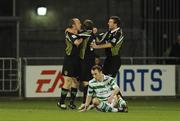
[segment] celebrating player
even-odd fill
[[[118,73],[119,69],[121,65],[120,55],[119,52],[121,48],[123,41],[124,36],[123,35],[122,30],[120,26],[120,18],[116,16],[111,16],[108,22],[109,30],[102,36],[101,40],[101,44],[98,44],[94,43],[90,46],[95,49],[101,49],[105,48],[106,59],[105,60],[103,66],[103,73],[110,76],[115,78],[117,73]],[[122,95],[119,91],[119,94],[122,98]]]
[[[94,24],[92,20],[87,19],[87,20],[84,21],[82,27],[83,28],[83,32],[82,32],[78,35],[83,38],[83,41],[80,46],[80,50],[81,66],[80,81],[82,81],[83,85],[83,102],[79,108],[77,109],[81,110],[84,107],[87,93],[88,85],[88,81],[92,79],[91,70],[92,66],[96,65],[95,64],[95,56],[94,49],[92,48],[90,48],[90,44],[96,39],[94,34],[93,31]]]
[[[79,71],[78,69],[80,65],[79,50],[79,45],[81,44],[82,40],[83,39],[79,39],[78,34],[77,36],[79,30],[81,29],[81,23],[79,19],[78,18],[74,18],[69,21],[69,25],[65,32],[65,40],[66,44],[65,55],[62,72],[63,76],[64,76],[65,82],[62,88],[61,92],[61,96],[59,101],[57,105],[62,109],[67,109],[67,106],[65,105],[65,101],[68,91],[71,90],[71,92],[70,103],[69,108],[74,109],[76,108],[76,104],[75,106],[74,102],[77,92],[77,78],[79,75]]]
[[[123,38],[124,38],[122,33],[122,29],[120,27],[120,21],[119,17],[115,16],[111,16],[108,23],[109,29],[110,30],[106,32],[103,36],[101,40],[102,44],[98,44],[94,43],[90,46],[93,47],[95,49],[101,49],[105,48],[105,50],[106,58],[103,67],[103,73],[110,76],[115,77],[120,67],[121,63],[120,58],[119,51],[121,47],[123,42]]]

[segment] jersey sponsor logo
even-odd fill
[[[100,95],[104,95],[109,93],[109,91],[107,90],[102,90],[101,92],[100,90],[98,94]]]

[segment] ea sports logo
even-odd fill
[[[56,87],[58,86],[58,88],[62,88],[62,87],[64,84],[64,79],[60,71],[59,70],[57,74],[57,70],[42,70],[41,73],[41,75],[46,75],[47,78],[47,75],[53,75],[55,76],[55,80],[45,78],[43,79],[38,79],[36,82],[37,86],[36,90],[36,93],[53,93]],[[43,86],[46,86],[44,85],[49,86],[49,89],[47,90],[43,90]]]

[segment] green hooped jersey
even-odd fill
[[[93,79],[89,81],[88,91],[87,95],[89,96],[93,96],[93,95],[97,97],[98,99],[103,101],[107,101],[108,98],[108,96],[109,98],[112,93],[112,89],[114,89],[114,88],[119,86],[117,85],[115,79],[109,76],[105,75],[104,76],[104,80],[100,81],[98,81],[93,78]]]

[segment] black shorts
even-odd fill
[[[81,60],[81,70],[80,68],[81,71],[80,76],[80,80],[83,81],[89,81],[93,78],[91,73],[91,69],[95,64],[95,58],[90,58],[92,59]]]
[[[103,69],[103,73],[106,75],[110,75],[108,76],[115,77],[117,75],[117,71],[118,72],[121,65],[121,63],[120,56],[110,56],[112,57],[107,57],[104,62]]]
[[[62,74],[65,76],[74,77],[79,77],[80,73],[80,67],[79,69],[80,65],[80,58],[78,57],[69,56],[65,56],[62,70]]]

